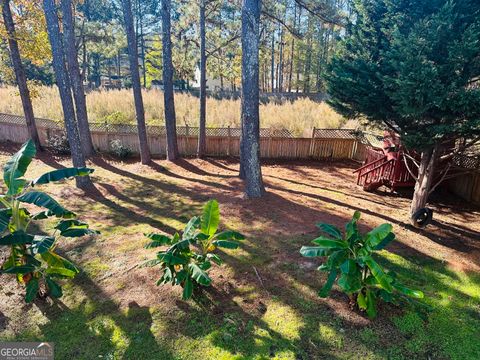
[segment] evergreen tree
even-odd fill
[[[425,207],[429,195],[434,188],[436,168],[439,161],[446,161],[460,151],[480,140],[480,91],[478,84],[480,73],[480,5],[478,1],[422,0],[418,1],[358,0],[354,3],[355,24],[350,25],[340,49],[331,62],[326,80],[330,97],[329,103],[338,111],[351,118],[363,117],[373,123],[381,124],[399,133],[405,146],[422,154],[410,214],[414,224],[414,213]],[[467,139],[452,153],[444,145],[459,139]]]

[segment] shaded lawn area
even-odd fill
[[[265,164],[263,171],[268,193],[260,200],[243,200],[241,181],[237,178],[238,163],[225,160],[184,160],[174,164],[158,160],[150,167],[98,157],[89,164],[96,169],[93,178],[96,189],[85,193],[76,189],[72,181],[60,186],[48,186],[46,190],[101,233],[99,237],[62,241],[61,252],[81,267],[82,273],[64,287],[64,297],[55,303],[38,300],[32,305],[24,305],[23,290],[9,277],[0,277],[0,340],[43,340],[55,342],[57,359],[351,359],[413,359],[480,359],[480,210],[443,194],[434,199],[435,223],[426,230],[415,230],[406,225],[409,198],[383,193],[366,193],[356,186],[352,171],[356,164],[319,162]],[[396,272],[407,285],[424,290],[431,310],[418,312],[389,305],[380,305],[378,318],[373,322],[350,308],[346,296],[335,290],[330,299],[320,299],[316,293],[325,280],[324,274],[315,270],[322,259],[312,260],[301,257],[298,251],[318,234],[314,223],[327,222],[343,227],[355,210],[362,211],[361,229],[365,231],[384,222],[392,223],[398,240],[379,255],[379,261]],[[181,301],[181,289],[154,285],[160,274],[157,268],[136,268],[140,262],[154,257],[155,251],[142,249],[147,242],[143,234],[151,231],[172,233],[181,229],[191,216],[199,214],[204,203],[213,197],[219,201],[223,228],[238,230],[248,237],[239,250],[221,252],[226,264],[212,269],[213,286],[197,294],[195,301]],[[29,177],[70,164],[67,159],[57,159],[47,154],[34,161]],[[14,150],[11,145],[2,147],[0,163],[4,163]]]

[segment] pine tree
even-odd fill
[[[240,151],[240,176],[245,180],[245,195],[249,198],[254,198],[261,197],[265,191],[262,178],[262,173],[260,163],[260,152],[259,131],[260,127],[259,112],[259,29],[260,15],[262,3],[261,0],[243,0],[242,5],[242,90],[241,113],[242,129]]]
[[[136,114],[139,142],[141,160],[142,164],[149,164],[151,161],[151,157],[148,145],[148,141],[146,128],[144,107],[140,81],[138,55],[136,38],[134,30],[131,2],[130,0],[122,0],[122,4],[124,17],[124,22],[127,35],[130,68],[132,81]]]
[[[162,0],[162,37],[163,73],[164,95],[165,127],[166,126],[167,145],[166,149],[167,159],[171,161],[176,160],[179,156],[176,129],[176,119],[174,99],[173,82],[174,70],[172,60],[171,22],[171,0]]]
[[[426,205],[429,195],[435,187],[434,181],[436,167],[440,160],[446,161],[456,153],[480,140],[480,90],[478,86],[480,71],[480,3],[476,1],[423,0],[415,1],[360,0],[355,2],[355,23],[350,25],[340,50],[333,58],[326,78],[331,105],[346,116],[353,118],[365,117],[370,122],[380,124],[399,133],[405,146],[422,154],[410,214],[414,224],[413,215]],[[453,152],[447,152],[443,145],[462,138],[467,141]]]
[[[45,15],[49,40],[51,45],[54,71],[55,77],[61,100],[64,117],[64,121],[68,140],[71,152],[72,162],[75,167],[85,167],[86,163],[81,144],[75,114],[74,105],[71,92],[71,85],[67,70],[65,54],[62,35],[60,31],[57,7],[54,0],[43,0],[43,7]],[[80,188],[86,188],[92,185],[90,178],[87,175],[82,177],[76,177],[76,185]]]

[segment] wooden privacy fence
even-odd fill
[[[364,159],[365,147],[365,139],[362,134],[353,130],[341,129],[314,129],[311,138],[294,137],[287,129],[273,129],[261,128],[260,133],[260,150],[262,158],[281,159],[353,159],[361,161]],[[98,152],[107,152],[111,150],[111,142],[118,139],[125,146],[136,152],[139,146],[136,125],[92,123],[90,127],[94,146]],[[206,155],[211,156],[239,156],[239,148],[241,128],[207,128]],[[24,117],[0,113],[0,140],[7,140],[18,143],[24,143],[29,137]],[[195,156],[197,148],[198,132],[198,127],[182,126],[177,128],[179,152],[183,156]],[[149,148],[152,154],[161,156],[166,154],[166,145],[165,126],[147,126]],[[63,133],[63,124],[48,119],[36,119],[41,144],[46,145],[51,137]]]
[[[279,159],[309,159],[336,160],[349,159],[361,162],[365,160],[368,146],[382,147],[381,138],[373,134],[346,129],[314,129],[310,138],[295,137],[286,129],[269,129],[261,128],[260,133],[260,149],[262,158]],[[138,139],[135,125],[92,123],[91,128],[92,137],[95,148],[101,152],[110,152],[112,140],[120,140],[123,145],[128,147],[135,153],[138,148]],[[239,156],[239,143],[241,128],[207,128],[207,155],[220,157],[229,156]],[[0,141],[11,141],[17,143],[24,143],[29,137],[24,117],[0,113]],[[475,172],[449,181],[449,188],[457,195],[471,202],[480,204],[480,172]],[[197,147],[198,133],[198,127],[177,127],[179,150],[182,156],[195,156]],[[161,126],[147,126],[149,148],[153,155],[165,156],[166,145],[165,128]],[[53,135],[63,134],[63,124],[48,119],[36,119],[40,140],[44,146]],[[478,166],[479,159],[465,158],[460,158],[456,161],[457,166],[475,170]]]

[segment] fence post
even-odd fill
[[[268,147],[268,148],[266,152],[265,157],[270,158],[271,156],[272,141],[273,135],[273,131],[271,127],[269,128]]]
[[[227,152],[227,156],[230,156],[231,140],[231,130],[230,126],[228,126],[227,131],[228,141]]]
[[[311,140],[310,145],[309,153],[309,157],[313,157],[314,143],[315,139],[316,127],[313,127]]]
[[[105,119],[105,127],[106,143],[106,150],[104,151],[109,151],[110,146],[109,133],[109,128],[108,123]]]

